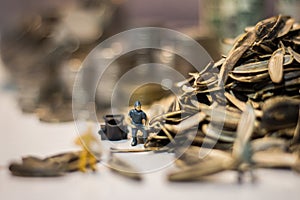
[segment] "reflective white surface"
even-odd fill
[[[85,199],[90,200],[113,199],[141,199],[145,200],[168,199],[172,200],[197,199],[197,200],[204,199],[247,199],[251,200],[256,199],[299,199],[300,175],[288,170],[256,170],[255,173],[258,177],[257,183],[252,185],[249,181],[241,185],[236,184],[236,173],[232,172],[221,173],[210,178],[205,182],[181,183],[171,183],[167,181],[166,175],[172,170],[173,166],[165,167],[160,170],[150,173],[143,174],[143,182],[137,182],[130,180],[113,173],[103,164],[98,164],[98,173],[84,173],[77,172],[68,174],[62,177],[54,178],[30,178],[16,177],[11,175],[7,168],[10,161],[17,160],[26,155],[47,156],[71,150],[79,149],[73,142],[76,136],[75,123],[51,124],[39,122],[36,116],[32,114],[24,114],[19,110],[13,93],[7,90],[3,89],[3,82],[0,81],[1,88],[0,97],[0,123],[1,127],[0,134],[0,200],[18,200],[22,199],[35,200],[41,200],[68,199],[77,200]],[[161,154],[145,153],[119,154],[140,169],[146,169],[167,160],[172,161],[172,155],[165,153]],[[129,146],[129,141],[126,143],[122,143],[121,147]],[[3,73],[0,71],[1,81]]]

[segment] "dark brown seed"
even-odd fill
[[[278,96],[280,97],[275,97],[270,99],[265,102],[262,111],[263,111],[263,115],[261,121],[261,127],[266,129],[270,131],[275,130],[287,128],[296,126],[298,117],[300,101],[287,97],[282,97]]]

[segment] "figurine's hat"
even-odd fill
[[[141,102],[139,101],[135,101],[134,106],[134,107],[141,106]]]

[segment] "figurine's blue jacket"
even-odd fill
[[[147,117],[146,114],[141,110],[139,111],[135,109],[131,109],[133,110],[130,110],[129,115],[131,118],[134,124],[142,124],[142,120],[145,119],[146,121]]]

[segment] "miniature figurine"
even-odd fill
[[[136,101],[134,104],[134,109],[131,109],[129,113],[130,121],[130,125],[132,128],[132,141],[131,146],[136,146],[137,144],[137,131],[139,130],[143,133],[143,137],[144,143],[148,137],[146,129],[147,117],[146,113],[141,110],[141,105],[140,101]]]
[[[76,144],[81,146],[82,147],[82,151],[80,152],[79,159],[78,167],[80,171],[85,172],[86,172],[86,168],[89,167],[94,171],[96,171],[97,156],[98,157],[102,156],[101,155],[101,144],[100,142],[92,132],[92,127],[93,126],[89,125],[88,130],[84,133],[79,136],[75,141]]]

